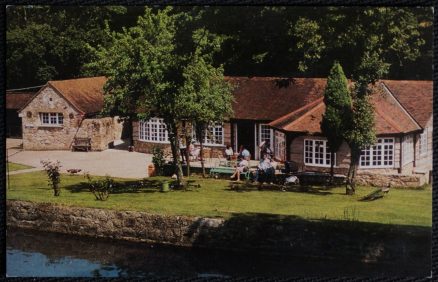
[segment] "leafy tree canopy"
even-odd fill
[[[431,7],[217,7],[176,7],[169,13],[179,15],[181,21],[186,18],[186,23],[179,27],[176,42],[187,42],[191,40],[193,30],[202,28],[222,36],[223,42],[221,50],[213,55],[215,65],[222,65],[226,74],[232,76],[283,76],[326,77],[332,65],[333,59],[337,59],[343,67],[347,77],[351,77],[356,73],[361,63],[360,59],[366,52],[371,58],[377,54],[379,59],[386,64],[387,71],[383,77],[394,79],[432,79],[432,25],[433,15]],[[137,17],[145,12],[143,7],[112,7],[12,6],[7,8],[7,87],[12,88],[45,83],[49,79],[63,79],[86,75],[82,66],[92,61],[87,46],[106,46],[110,38],[104,28],[107,21],[109,31],[119,31],[136,25]],[[176,43],[180,53],[186,53],[194,46]]]

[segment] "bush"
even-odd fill
[[[60,189],[59,184],[61,180],[60,177],[60,173],[59,171],[61,166],[59,161],[42,160],[41,163],[48,176],[49,180],[49,186],[53,187],[54,192],[54,196],[59,196],[60,194]]]
[[[152,161],[155,167],[156,175],[160,176],[163,175],[163,170],[165,163],[165,158],[163,149],[159,147],[154,147],[153,150],[153,154]]]
[[[94,195],[97,201],[98,200],[104,201],[109,198],[109,195],[114,187],[114,181],[111,177],[107,176],[106,175],[104,179],[94,180],[92,179],[89,174],[86,174],[86,178],[88,179],[89,183],[90,190]]]

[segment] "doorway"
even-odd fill
[[[237,129],[237,145],[236,143],[237,150],[239,149],[240,145],[243,145],[251,154],[251,159],[254,159],[255,155],[255,129],[254,122],[250,121],[239,121],[236,123]]]

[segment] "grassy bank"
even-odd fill
[[[10,172],[20,170],[28,169],[33,168],[33,167],[25,165],[14,163],[9,162],[7,163],[8,167],[8,171]]]
[[[54,197],[52,189],[48,187],[46,176],[43,171],[23,174],[10,176],[10,187],[7,191],[7,199],[14,199],[41,202],[47,202],[77,206],[143,211],[161,214],[200,216],[219,216],[228,218],[236,213],[255,213],[289,215],[293,215],[308,219],[322,219],[356,221],[403,225],[432,226],[432,192],[430,187],[421,190],[407,189],[391,189],[390,193],[384,198],[369,202],[358,201],[359,199],[373,191],[374,188],[360,187],[355,196],[345,196],[345,187],[325,188],[313,187],[307,191],[282,192],[278,191],[259,191],[255,189],[248,191],[232,191],[228,186],[229,181],[223,180],[192,178],[201,184],[201,188],[196,188],[186,191],[172,191],[165,194],[158,191],[159,181],[164,178],[151,178],[152,182],[147,183],[139,187],[130,186],[127,180],[115,179],[121,184],[107,201],[96,201],[93,194],[89,192],[84,176],[63,175],[61,184],[62,190],[60,197]]]

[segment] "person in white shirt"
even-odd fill
[[[234,153],[232,147],[229,145],[227,145],[225,152],[226,158],[229,162],[230,161]]]
[[[237,176],[237,181],[240,181],[240,174],[248,170],[249,164],[249,163],[246,159],[242,159],[238,164],[236,167],[234,174],[230,177],[231,179]]]

